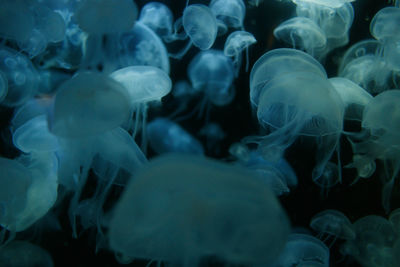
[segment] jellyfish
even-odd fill
[[[286,43],[291,44],[294,48],[298,48],[302,49],[314,57],[319,58],[320,54],[324,50],[327,43],[327,38],[325,34],[317,24],[310,19],[303,17],[295,17],[281,23],[278,27],[274,29],[274,36],[278,39],[282,40]]]
[[[243,0],[212,0],[209,6],[215,17],[217,21],[218,27],[218,34],[221,35],[225,34],[228,28],[241,29],[243,30],[243,25],[246,12],[246,8]]]
[[[399,133],[400,129],[398,129],[400,109],[399,101],[400,97],[400,90],[389,90],[381,93],[374,97],[364,109],[362,121],[362,128],[369,134],[359,142],[352,142],[353,153],[373,160],[379,159],[383,161],[385,172],[383,176],[383,183],[382,204],[387,212],[390,208],[390,201],[391,193],[395,180],[398,175],[400,169],[399,152]]]
[[[300,4],[307,3],[311,3],[317,5],[319,5],[332,8],[338,8],[342,6],[346,3],[349,3],[354,1],[356,0],[292,0],[292,2],[298,5]]]
[[[236,76],[237,76],[240,68],[241,62],[241,54],[244,49],[246,49],[246,73],[248,70],[249,59],[248,56],[248,47],[253,44],[257,42],[256,41],[255,37],[250,33],[245,31],[235,31],[230,34],[226,40],[224,48],[224,54],[229,57],[233,57],[233,63],[236,70]]]
[[[213,152],[219,154],[221,149],[221,143],[227,136],[227,134],[223,129],[220,124],[219,124],[215,122],[209,122],[204,125],[199,131],[199,135],[205,138],[205,145],[207,149],[207,151]]]
[[[185,266],[197,266],[201,260],[206,260],[211,255],[232,264],[270,264],[278,257],[284,246],[289,232],[289,221],[279,202],[267,186],[256,179],[249,179],[250,174],[240,167],[193,155],[172,154],[158,157],[142,168],[127,186],[115,209],[109,228],[110,248],[117,254],[126,259],[142,258],[154,261],[181,264]]]
[[[235,95],[235,91],[232,84],[234,79],[234,71],[231,59],[225,56],[223,52],[218,50],[209,50],[207,51],[203,51],[199,53],[193,58],[189,64],[187,71],[188,76],[194,90],[203,92],[204,96],[202,102],[193,111],[200,108],[200,115],[203,114],[204,108],[207,103],[211,103],[217,106],[224,106],[232,102]]]
[[[389,215],[388,219],[393,226],[394,229],[398,236],[400,233],[400,208],[396,208],[398,209],[393,210]]]
[[[169,93],[172,87],[172,83],[167,73],[158,68],[150,66],[132,66],[120,69],[110,74],[111,78],[121,84],[129,94],[128,99],[130,103],[132,112],[136,112],[136,119],[134,127],[134,132],[133,136],[135,136],[139,128],[140,122],[142,122],[142,139],[143,145],[145,148],[146,139],[146,135],[145,131],[146,127],[147,107],[148,103],[157,101],[160,102],[162,97]]]
[[[385,7],[376,13],[370,24],[370,31],[374,38],[378,40],[383,43],[384,55],[385,62],[390,65],[393,70],[399,71],[400,69],[399,58],[400,60],[400,53],[398,48],[400,44],[400,38],[398,37],[400,33],[400,29],[399,25],[400,19],[400,9],[396,7]]]
[[[193,45],[197,47],[201,50],[207,50],[211,48],[216,38],[218,30],[217,22],[215,17],[210,8],[204,5],[200,4],[195,4],[187,6],[184,10],[183,15],[181,19],[178,19],[177,25],[182,24],[186,35],[179,39],[183,39],[187,36],[190,38],[186,46],[181,51],[176,54],[170,54],[173,58],[181,59]],[[179,25],[174,27],[179,28]]]
[[[392,225],[388,220],[380,216],[373,215],[369,215],[359,219],[353,223],[353,228],[355,232],[355,239],[346,241],[341,250],[343,254],[353,256],[357,261],[357,262],[363,266],[372,266],[376,267],[381,266],[396,266],[394,263],[394,254],[393,248],[397,237]]]
[[[376,94],[390,88],[391,86],[391,82],[392,72],[385,61],[382,56],[383,50],[382,45],[378,40],[368,39],[356,43],[349,48],[344,55],[341,61],[338,72],[340,77],[346,78],[354,82],[372,94]]]
[[[311,228],[318,233],[318,237],[324,241],[333,236],[333,239],[331,245],[334,243],[337,238],[348,240],[354,240],[356,237],[355,232],[351,223],[345,214],[337,210],[328,209],[318,213],[311,219],[310,224]]]
[[[204,154],[204,149],[202,144],[194,137],[188,132],[179,125],[168,119],[159,117],[150,122],[147,126],[147,138],[149,139],[149,143],[152,149],[159,154],[169,153],[173,152],[178,153],[184,153],[197,154],[201,155]]]
[[[274,266],[310,266],[329,267],[329,262],[330,255],[329,248],[325,244],[318,239],[312,236],[307,234],[297,233],[290,234],[287,242],[283,251],[280,255]]]
[[[138,21],[147,26],[151,29],[159,36],[164,39],[164,38],[168,39],[172,35],[173,25],[173,15],[170,9],[165,4],[158,2],[149,2],[142,7],[139,17]]]
[[[2,99],[1,105],[12,107],[19,106],[35,95],[38,89],[39,82],[37,70],[36,69],[27,57],[11,48],[0,46],[0,68],[1,78],[3,85]]]
[[[282,48],[278,49],[275,49],[268,52],[261,56],[254,64],[251,71],[249,79],[250,81],[250,100],[253,107],[258,107],[260,96],[263,90],[264,86],[268,84],[273,79],[287,73],[301,71],[312,72],[322,77],[327,78],[327,75],[323,66],[316,60],[308,54],[295,49]]]
[[[272,80],[264,86],[257,108],[257,115],[259,123],[271,132],[267,135],[262,137],[246,138],[245,142],[256,142],[265,159],[275,161],[282,157],[286,148],[290,146],[299,135],[309,136],[315,139],[318,144],[316,159],[317,162],[312,175],[313,181],[317,181],[324,172],[325,167],[333,152],[339,149],[338,142],[342,131],[343,117],[343,104],[339,96],[326,78],[312,72],[295,72],[282,75]],[[314,104],[310,105],[311,97]]]

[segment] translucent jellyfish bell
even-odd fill
[[[21,53],[10,48],[0,46],[0,64],[1,80],[3,80],[3,85],[7,92],[1,104],[7,106],[14,107],[22,104],[32,97],[37,91],[39,83],[38,75],[37,71],[28,58]]]
[[[210,48],[213,44],[216,38],[217,34],[217,22],[214,15],[211,11],[209,7],[201,4],[193,4],[195,5],[190,5],[185,8],[182,19],[183,19],[183,26],[193,45],[197,47],[202,50],[206,50]]]
[[[169,153],[173,152],[178,153],[184,153],[197,154],[201,155],[204,154],[204,149],[202,144],[194,137],[188,132],[179,125],[168,119],[164,118],[156,118],[147,125],[147,138],[149,139],[149,143],[152,149],[159,154]]]
[[[225,105],[231,102],[235,94],[232,84],[234,77],[234,71],[232,62],[230,58],[226,57],[222,51],[214,50],[210,50],[206,51],[202,51],[195,56],[189,64],[187,72],[192,85],[195,90],[202,90],[209,101],[216,105],[221,106]]]
[[[295,48],[299,48],[304,50],[308,53],[313,56],[317,56],[320,51],[324,49],[327,43],[327,38],[325,34],[321,29],[315,22],[310,19],[303,17],[295,17],[281,23],[278,27],[274,29],[274,36],[278,39],[282,40],[286,43],[291,44]]]
[[[51,132],[58,136],[72,138],[96,135],[115,128],[125,122],[129,115],[130,107],[129,96],[124,86],[106,75],[98,73],[83,72],[76,75],[62,84],[57,91],[54,101],[53,109],[49,116],[49,127]]]
[[[312,236],[307,234],[302,234],[294,233],[289,235],[289,237],[284,249],[274,266],[298,266],[329,267],[329,262],[330,255],[329,248],[325,244],[318,239]]]
[[[162,38],[171,36],[173,27],[173,15],[169,7],[162,3],[158,2],[150,2],[145,5],[141,9],[138,21],[147,26],[160,36]]]
[[[386,7],[379,10],[375,15],[372,20],[370,24],[370,32],[376,39],[380,41],[385,42],[389,39],[394,38],[399,38],[400,30],[400,9],[395,7]]]
[[[382,56],[383,52],[383,46],[378,40],[368,39],[359,42],[353,45],[347,50],[342,59],[339,68],[339,76],[344,77],[351,80],[372,94],[381,92],[390,88],[392,72],[385,61]]]
[[[6,0],[0,2],[0,36],[4,38],[11,39],[18,41],[24,41],[28,39],[31,33],[34,28],[34,18],[32,13],[29,9],[28,5],[22,1]]]
[[[272,50],[266,53],[257,60],[253,66],[250,75],[250,100],[253,106],[257,106],[259,103],[259,99],[264,87],[273,79],[288,73],[300,71],[305,71],[315,73],[322,77],[327,78],[327,75],[323,66],[316,60],[308,54],[298,50],[294,49],[281,48]]]
[[[223,23],[227,28],[243,29],[243,24],[245,16],[246,10],[245,4],[244,4],[243,0],[212,0],[209,6],[211,10],[215,16],[218,21]]]
[[[350,221],[345,214],[337,210],[328,209],[318,213],[311,219],[310,223],[310,227],[317,232],[321,239],[325,239],[324,236],[333,236],[334,239],[338,238],[343,239],[349,240],[353,240],[356,238],[354,230],[352,225]]]
[[[257,42],[255,38],[251,33],[244,31],[236,31],[231,33],[228,37],[225,42],[224,49],[224,54],[229,57],[233,57],[233,63],[236,69],[236,74],[237,74],[240,68],[241,62],[241,55],[242,51],[246,49],[246,70],[247,72],[248,64],[248,50],[247,50],[249,46]]]
[[[188,266],[197,266],[201,260],[211,255],[232,264],[269,264],[277,258],[282,250],[289,232],[289,222],[285,213],[276,197],[264,183],[256,179],[249,179],[249,173],[237,166],[229,165],[199,156],[175,154],[156,158],[138,172],[126,187],[125,191],[117,205],[109,227],[110,248],[126,259],[143,258]],[[127,222],[134,222],[134,228]]]
[[[290,146],[299,135],[303,135],[313,137],[318,141],[317,162],[313,172],[313,180],[318,179],[323,173],[324,168],[337,146],[342,130],[344,108],[340,97],[327,79],[322,77],[318,74],[310,72],[296,72],[284,74],[278,77],[269,82],[260,97],[257,109],[257,116],[260,124],[264,127],[271,130],[271,133],[263,137],[258,141],[260,149],[266,159],[274,160],[281,158],[286,148]]]
[[[161,69],[168,73],[170,72],[170,64],[167,51],[164,44],[154,31],[141,22],[136,22],[132,30],[120,34],[118,45],[118,49],[120,53],[117,58],[117,69],[132,66],[142,65],[149,66],[153,66]]]
[[[81,29],[90,34],[100,35],[103,34],[117,33],[130,30],[132,27],[137,17],[138,11],[134,2],[129,0],[84,0],[79,5],[74,16],[76,16],[76,20]]]
[[[350,80],[345,78],[336,77],[329,80],[341,98],[345,106],[345,119],[361,121],[362,119],[362,114],[365,107],[373,98],[371,94]]]

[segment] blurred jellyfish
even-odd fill
[[[345,214],[337,210],[327,209],[317,214],[311,219],[310,224],[311,228],[318,233],[318,236],[323,242],[332,237],[331,246],[337,238],[341,239],[350,240],[354,240],[356,237],[353,226]]]
[[[241,63],[241,54],[244,49],[246,49],[246,73],[248,69],[249,60],[248,55],[248,47],[253,44],[257,42],[256,41],[255,37],[250,33],[245,31],[235,31],[230,34],[226,40],[224,48],[224,54],[229,57],[233,57],[233,63],[236,70],[236,76],[237,76],[240,69]]]
[[[169,153],[173,152],[178,153],[184,153],[197,154],[201,155],[204,154],[204,149],[201,143],[188,132],[179,125],[168,119],[164,118],[156,118],[147,125],[147,136],[150,145],[153,150],[159,154]]]
[[[2,84],[2,92],[1,92],[3,100],[0,104],[11,107],[14,107],[22,104],[37,93],[39,82],[37,71],[29,59],[19,52],[7,47],[0,46],[0,73]]]
[[[354,1],[356,0],[292,0],[292,2],[298,5],[300,4],[309,3],[316,5],[319,5],[332,8],[338,8],[342,6],[346,3],[349,3]]]
[[[29,267],[35,267],[39,266],[44,267],[54,267],[53,261],[50,255],[47,251],[42,248],[27,241],[13,241],[7,245],[0,248],[0,265],[10,267],[22,267],[20,266]]]
[[[199,131],[199,135],[205,137],[205,141],[207,150],[208,151],[218,154],[220,153],[221,143],[226,137],[227,135],[226,133],[218,123],[210,122],[204,125]]]
[[[187,71],[189,79],[194,90],[202,91],[204,95],[202,102],[193,111],[200,108],[200,115],[202,114],[207,103],[211,103],[217,106],[224,106],[232,102],[235,95],[235,91],[232,84],[234,79],[234,71],[231,59],[225,56],[223,52],[218,50],[210,50],[206,51],[202,51],[195,56],[189,64]]]
[[[323,52],[327,43],[326,36],[319,26],[310,19],[303,17],[295,17],[281,23],[278,27],[274,29],[274,36],[278,39],[282,40],[287,43],[291,44],[295,48],[299,48],[305,51],[314,57],[319,58],[321,53]]]
[[[145,25],[154,31],[156,34],[162,38],[167,38],[172,35],[173,25],[173,15],[169,7],[162,3],[158,2],[149,2],[142,7],[139,17],[138,21]]]
[[[274,261],[282,250],[289,232],[289,222],[278,200],[265,184],[256,179],[249,179],[249,173],[239,167],[222,163],[199,156],[174,154],[157,158],[141,169],[128,185],[116,207],[109,229],[110,246],[113,251],[126,259],[143,258],[158,262],[163,261],[190,266],[197,266],[201,260],[206,260],[211,255],[232,264],[268,264]],[[134,228],[127,222],[134,222]]]
[[[215,16],[217,20],[218,26],[218,34],[225,34],[228,28],[241,29],[243,30],[243,26],[246,10],[245,4],[244,4],[243,0],[212,0],[209,6],[211,10]]]
[[[338,70],[339,76],[344,77],[354,82],[372,94],[375,94],[381,92],[390,88],[392,84],[390,80],[392,76],[392,72],[385,61],[382,56],[383,50],[382,45],[378,40],[368,39],[359,42],[353,45],[347,50],[342,59]]]
[[[279,267],[288,266],[308,266],[329,267],[329,262],[330,255],[329,248],[325,244],[318,239],[310,235],[298,233],[294,233],[289,235],[289,237],[284,249],[279,258],[273,266]]]

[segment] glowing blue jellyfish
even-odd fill
[[[39,82],[37,71],[29,59],[22,54],[10,48],[0,46],[0,70],[3,90],[1,92],[3,100],[0,104],[7,106],[14,107],[22,104],[35,95],[37,91]]]
[[[233,57],[233,63],[236,70],[236,75],[237,77],[241,64],[241,55],[242,51],[246,49],[246,72],[248,69],[248,65],[249,61],[248,56],[248,47],[253,44],[257,42],[255,38],[251,33],[244,31],[235,31],[230,34],[226,40],[224,47],[224,54],[229,57]]]
[[[391,88],[392,71],[382,57],[383,49],[382,45],[378,40],[368,39],[359,42],[353,45],[347,50],[342,59],[338,70],[339,76],[349,79],[359,85],[372,94],[375,94]]]
[[[307,3],[311,3],[315,5],[319,5],[332,8],[338,8],[342,6],[346,3],[352,2],[356,0],[292,0],[292,2],[298,5],[300,4]]]
[[[317,57],[324,49],[327,43],[327,38],[325,34],[317,24],[310,19],[303,17],[295,17],[286,21],[285,21],[276,28],[274,30],[274,36],[278,39],[282,40],[287,43],[291,44],[295,48],[299,48],[305,51],[311,55]]]
[[[187,71],[189,79],[194,89],[203,91],[205,96],[202,103],[199,104],[201,115],[203,112],[204,106],[209,102],[218,106],[223,106],[228,104],[233,100],[235,93],[234,87],[232,85],[234,78],[234,71],[232,62],[230,58],[226,57],[222,51],[214,50],[209,50],[207,51],[202,51],[195,56],[189,64]]]
[[[169,153],[173,152],[177,153],[204,154],[204,149],[201,143],[194,137],[190,133],[185,130],[179,125],[165,118],[156,118],[147,125],[147,136],[150,145],[153,150],[159,154]]]
[[[209,6],[211,10],[215,16],[217,20],[219,29],[218,28],[219,34],[223,34],[230,28],[239,29],[243,29],[243,25],[246,12],[246,8],[243,0],[212,0]]]
[[[141,9],[138,21],[152,29],[156,34],[162,38],[167,38],[172,35],[173,25],[173,15],[170,9],[165,4],[158,2],[150,2],[145,5]]]
[[[132,260],[136,258],[150,259],[154,261],[181,264],[185,266],[197,266],[201,260],[205,260],[210,256],[215,256],[224,261],[234,264],[270,264],[279,256],[289,233],[289,223],[285,213],[275,196],[265,184],[255,179],[249,179],[249,173],[239,167],[217,162],[203,157],[176,154],[157,158],[142,168],[127,186],[115,209],[114,215],[110,223],[109,233],[110,247],[120,258]]]

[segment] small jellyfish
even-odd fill
[[[173,25],[173,15],[170,9],[165,4],[158,2],[149,2],[142,7],[139,17],[138,21],[152,29],[156,34],[162,38],[167,38],[172,35]]]
[[[224,48],[224,54],[229,57],[233,57],[233,63],[235,67],[236,71],[236,75],[237,77],[241,64],[241,55],[242,51],[246,49],[246,73],[248,69],[249,60],[248,55],[248,47],[253,44],[257,42],[256,41],[255,37],[250,33],[245,31],[235,31],[230,34],[226,40]]]
[[[204,149],[202,144],[194,137],[188,132],[179,125],[168,119],[164,118],[156,118],[147,125],[147,138],[149,139],[149,143],[152,149],[159,154],[169,153],[173,152],[178,153],[184,153],[197,154],[201,155],[204,154]]]
[[[296,4],[311,3],[317,5],[325,6],[327,7],[334,8],[338,8],[342,6],[346,3],[349,3],[354,1],[356,0],[292,0],[292,2]]]
[[[164,261],[185,266],[197,266],[201,260],[207,260],[210,255],[232,264],[270,264],[278,257],[284,246],[290,230],[289,221],[278,200],[266,185],[257,179],[249,179],[250,174],[240,167],[219,162],[199,156],[183,154],[169,155],[156,158],[136,173],[135,178],[130,181],[117,205],[109,227],[110,248],[125,259],[144,258],[159,262]]]
[[[314,57],[319,58],[319,54],[323,51],[327,43],[327,37],[323,31],[315,22],[310,19],[303,17],[295,17],[281,23],[278,27],[274,29],[274,36],[279,39],[293,46],[293,48],[299,48],[305,51]]]
[[[311,219],[310,224],[311,228],[318,233],[318,237],[324,241],[333,236],[333,239],[331,245],[334,243],[337,238],[341,239],[350,240],[354,240],[356,237],[353,226],[345,214],[337,210],[327,209],[317,214]]]
[[[53,109],[49,114],[49,128],[51,132],[57,136],[69,138],[78,138],[88,136],[92,136],[116,128],[127,120],[131,105],[129,101],[129,94],[124,86],[106,75],[98,73],[84,72],[77,74],[73,77],[62,84],[58,89],[54,99]]]
[[[243,29],[243,24],[246,12],[246,8],[243,0],[212,0],[209,6],[211,10],[215,16],[218,23],[219,29],[218,28],[219,34],[224,34],[227,30],[229,28],[239,29]]]
[[[307,234],[297,233],[290,234],[283,251],[280,255],[274,266],[302,266],[329,267],[329,262],[330,254],[329,249],[323,242],[316,238],[312,236]]]
[[[22,104],[32,97],[37,93],[39,82],[37,70],[29,59],[21,53],[10,48],[0,46],[0,66],[1,78],[4,82],[3,83],[5,88],[6,94],[3,98],[2,105],[12,107],[18,106]]]
[[[385,61],[382,56],[383,50],[383,46],[378,40],[368,39],[356,43],[349,48],[344,55],[341,61],[338,72],[340,76],[351,80],[372,94],[378,93],[388,89],[391,87],[391,80],[392,72]]]
[[[183,26],[187,35],[188,35],[190,39],[190,43],[202,50],[208,50],[213,44],[216,38],[217,34],[217,23],[214,15],[211,11],[209,7],[199,4],[193,4],[195,5],[190,5],[185,8],[182,19]]]
[[[200,103],[200,114],[202,114],[205,105],[209,102],[217,106],[224,106],[230,103],[233,99],[235,95],[235,91],[232,85],[234,78],[234,71],[231,59],[225,56],[223,52],[218,50],[210,50],[206,51],[202,51],[195,56],[189,64],[187,71],[189,79],[194,90],[202,91],[204,94],[203,103]]]
[[[139,128],[140,122],[142,122],[142,137],[144,147],[146,137],[145,130],[146,126],[147,108],[148,103],[157,101],[160,102],[162,97],[163,97],[171,91],[172,83],[167,73],[158,68],[150,66],[130,66],[117,70],[109,75],[111,78],[116,81],[124,87],[128,93],[128,100],[130,103],[132,112],[136,112],[136,119],[134,127],[134,137]]]

